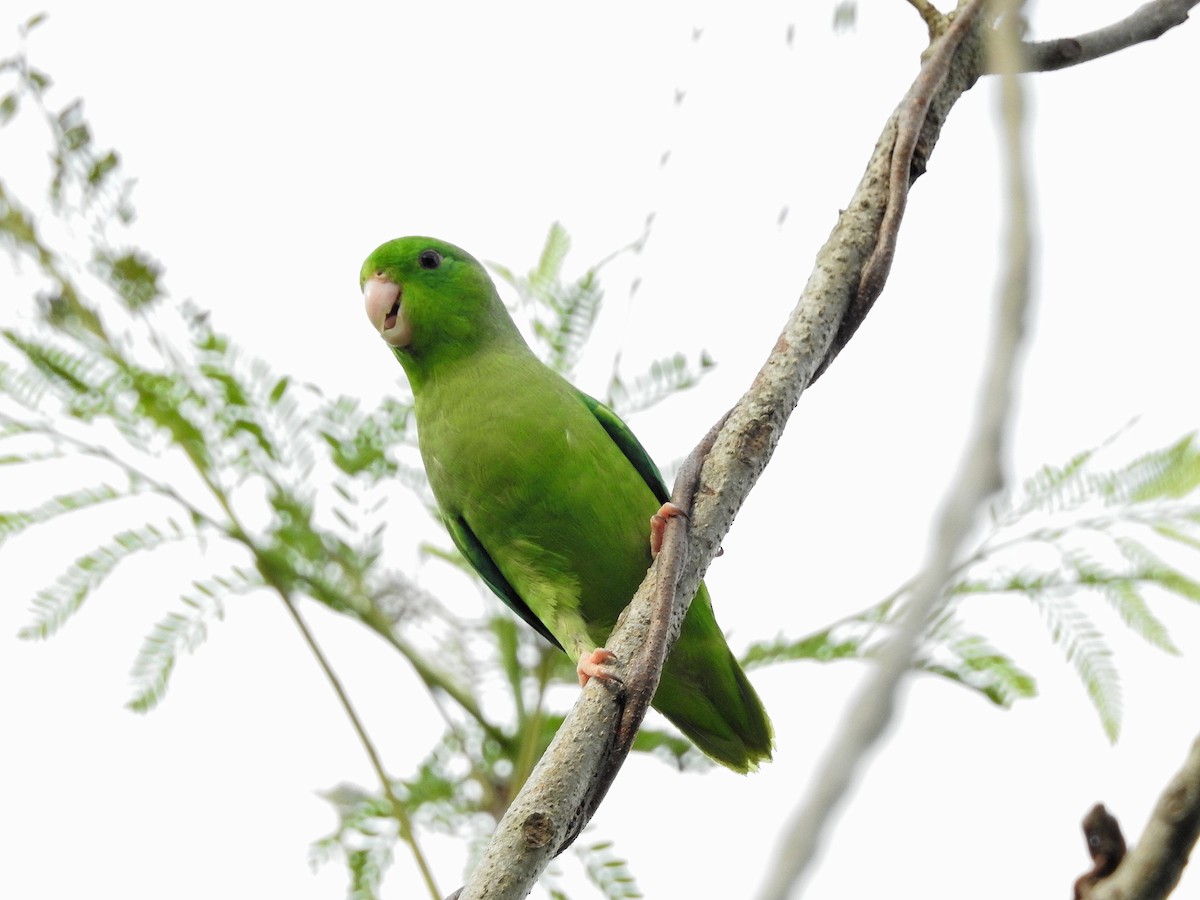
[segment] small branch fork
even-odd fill
[[[910,186],[923,173],[946,110],[931,119],[932,100],[943,91],[953,61],[962,55],[963,45],[985,7],[995,8],[998,4],[973,0],[961,4],[954,14],[942,15],[926,0],[909,0],[926,22],[932,39],[920,72],[894,114],[895,134],[890,163],[884,219],[878,230],[878,240],[862,272],[855,297],[840,326],[834,342],[812,381],[821,375],[854,334],[881,293],[889,273]],[[1041,42],[1020,42],[1018,72],[1039,72],[1055,70],[1087,62],[1157,38],[1186,21],[1199,0],[1152,0],[1124,19],[1106,27],[1077,36]],[[992,60],[977,54],[976,76],[997,73]]]
[[[1094,863],[1093,869],[1078,879],[1075,885],[1075,900],[1159,900],[1168,896],[1178,884],[1191,852],[1200,837],[1200,736],[1193,743],[1184,764],[1172,779],[1160,797],[1138,844],[1128,854],[1117,821],[1099,804],[1083,819],[1083,828]]]
[[[1118,822],[1106,809],[1103,804],[1096,804],[1083,819],[1081,823],[1089,853],[1093,860],[1093,868],[1079,878],[1074,884],[1074,900],[1088,900],[1095,885],[1113,873],[1122,861],[1126,853],[1126,844]]]
[[[742,503],[769,460],[799,395],[823,373],[865,318],[886,282],[910,184],[922,174],[950,108],[979,77],[992,71],[983,46],[993,18],[988,0],[963,0],[956,11],[937,22],[932,5],[924,0],[919,5],[934,37],[918,77],[884,127],[856,191],[815,260],[813,271],[775,346],[747,392],[694,450],[676,483],[673,501],[689,514],[669,520],[661,552],[606,645],[627,668],[622,674],[623,690],[592,679],[503,818],[470,879],[450,900],[513,900],[527,896],[546,865],[576,837],[594,813],[624,759],[658,682],[661,666],[704,574]],[[1187,19],[1187,11],[1200,0],[1155,0],[1110,29],[1045,44],[1022,44],[1021,71],[1041,71],[1092,59],[1156,37]],[[1080,49],[1072,60],[1062,62],[1076,44]]]

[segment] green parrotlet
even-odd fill
[[[364,261],[360,278],[368,317],[401,364],[413,389],[420,450],[431,487],[453,542],[493,591],[527,623],[577,660],[581,683],[590,677],[611,678],[612,654],[602,648],[618,617],[642,581],[652,560],[649,520],[660,513],[670,515],[669,494],[654,463],[626,425],[609,408],[580,391],[539,360],[524,341],[482,265],[458,247],[428,237],[405,237],[382,244]],[[717,626],[707,589],[701,585],[666,664],[653,704],[706,754],[739,773],[751,770],[771,755],[772,729],[761,702]]]

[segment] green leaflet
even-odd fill
[[[50,498],[35,508],[20,511],[0,512],[0,545],[10,538],[33,526],[46,524],[57,517],[92,506],[133,496],[139,491],[136,482],[125,490],[119,490],[105,483],[93,488],[84,488]]]
[[[147,712],[155,707],[164,696],[177,660],[183,651],[192,652],[207,639],[209,622],[224,618],[224,599],[231,594],[242,594],[262,587],[262,581],[244,569],[234,567],[227,573],[193,583],[193,593],[182,596],[183,610],[168,612],[144,639],[133,666],[131,674],[136,693],[127,706],[137,712]]]
[[[19,636],[26,639],[47,638],[61,628],[120,563],[133,554],[154,550],[166,543],[186,539],[191,535],[171,519],[161,526],[150,524],[120,532],[114,538],[75,560],[53,585],[41,590],[33,600],[33,622],[19,631]]]

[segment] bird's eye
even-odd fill
[[[424,269],[430,270],[438,268],[442,261],[442,255],[437,251],[433,249],[426,249],[421,252],[418,258],[419,265]]]

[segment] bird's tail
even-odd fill
[[[773,729],[760,699],[727,644],[715,620],[706,588],[702,585],[685,619],[681,634],[666,663],[653,704],[707,755],[733,770],[744,773],[757,769],[760,762],[770,759],[773,743]]]

